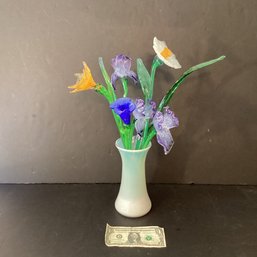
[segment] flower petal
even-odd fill
[[[122,111],[119,115],[123,122],[127,125],[131,124],[130,123],[131,116],[131,112],[129,110],[126,110]]]
[[[136,120],[135,125],[136,130],[139,135],[144,129],[146,121],[145,118],[140,118]]]
[[[135,109],[136,108],[135,104],[131,101],[129,105],[129,110],[131,114]]]
[[[126,76],[129,71],[130,71],[131,65],[131,59],[129,57],[122,54],[120,54],[115,57],[115,58],[112,59],[111,64],[117,76],[121,78]]]
[[[156,110],[156,103],[153,101],[149,102],[151,103],[145,105],[144,112],[145,118],[150,119],[152,119],[154,117]]]
[[[120,55],[119,55],[115,56],[115,57],[111,59],[111,66],[112,66],[114,70],[118,67],[118,64],[120,59]]]
[[[123,60],[122,58],[124,69],[125,70],[129,71],[131,68],[131,58],[130,58],[127,56],[123,55]]]
[[[156,128],[157,133],[163,129],[164,116],[163,115],[160,111],[157,111],[154,116],[153,119],[153,123],[155,130]]]
[[[166,59],[164,57],[162,60],[165,64],[172,68],[176,69],[180,69],[181,67],[181,66],[177,59],[176,58],[175,54],[172,55]]]
[[[136,73],[130,70],[131,71],[127,72],[127,76],[132,79],[135,84],[138,83],[138,78]]]
[[[118,75],[114,72],[111,76],[111,82],[114,89],[116,90],[115,82],[117,81],[118,77]]]
[[[174,128],[179,126],[179,121],[177,117],[176,117],[174,112],[169,109],[169,107],[165,107],[164,109],[164,113],[163,115],[164,119],[163,122],[163,126],[168,129]]]
[[[135,101],[135,103],[136,107],[135,112],[139,113],[141,116],[143,113],[145,104],[144,106],[144,100],[139,98],[138,97]]]
[[[173,145],[174,145],[174,141],[170,132],[168,129],[164,129],[162,130],[157,132],[157,142],[161,145],[163,146],[165,155],[167,155],[170,151]]]
[[[161,41],[159,40],[155,37],[154,36],[153,43],[153,47],[156,53],[157,54],[162,52],[164,48],[167,48],[167,45],[165,41]]]

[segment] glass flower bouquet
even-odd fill
[[[124,148],[130,150],[137,150],[144,149],[148,146],[152,139],[156,136],[158,142],[163,148],[165,154],[168,154],[172,147],[174,142],[171,134],[169,130],[179,125],[179,121],[172,110],[168,106],[175,92],[185,79],[193,72],[207,66],[222,60],[226,57],[224,56],[202,63],[192,67],[183,73],[181,77],[173,84],[158,105],[153,101],[154,84],[156,69],[165,64],[172,68],[177,69],[181,68],[181,66],[176,58],[175,54],[169,49],[164,41],[160,41],[155,37],[153,40],[153,48],[156,54],[153,59],[150,73],[146,68],[141,58],[137,58],[137,74],[131,70],[131,60],[127,55],[120,54],[112,59],[111,64],[114,70],[110,78],[105,68],[102,57],[99,58],[99,65],[105,81],[106,86],[95,82],[93,78],[90,70],[86,63],[83,63],[84,69],[82,74],[74,74],[78,77],[76,84],[68,87],[72,89],[71,93],[92,89],[105,97],[108,102],[118,129],[121,140]],[[128,97],[128,79],[141,86],[143,97],[134,100]],[[124,92],[123,97],[116,98],[116,83],[120,79]]]
[[[144,215],[150,211],[151,207],[151,201],[148,195],[145,176],[145,161],[147,153],[151,146],[151,140],[156,136],[158,142],[163,148],[165,154],[168,154],[174,144],[170,129],[178,126],[179,122],[173,111],[168,106],[175,92],[182,83],[192,72],[222,60],[226,57],[224,56],[202,63],[192,67],[183,73],[181,77],[173,84],[158,105],[153,101],[154,84],[156,69],[165,64],[172,68],[179,69],[181,67],[174,54],[167,46],[165,42],[159,40],[155,37],[153,41],[153,47],[156,55],[153,59],[150,74],[141,59],[137,59],[137,74],[131,70],[131,59],[123,54],[118,55],[112,59],[111,64],[114,70],[110,78],[105,68],[102,57],[99,58],[99,65],[105,81],[106,85],[95,82],[88,66],[84,63],[84,69],[82,74],[74,74],[78,77],[76,84],[68,87],[72,89],[71,93],[92,89],[105,97],[108,102],[118,129],[120,137],[115,144],[120,153],[122,161],[122,173],[120,189],[115,202],[115,208],[121,214],[128,217],[139,217]],[[128,97],[128,79],[141,86],[143,97],[134,100]],[[117,98],[116,92],[116,80],[120,80],[124,92],[122,97]]]

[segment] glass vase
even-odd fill
[[[151,142],[147,148],[140,150],[128,150],[124,148],[121,139],[117,139],[115,144],[121,156],[122,164],[122,173],[120,187],[118,195],[115,202],[115,207],[118,212],[124,216],[134,218],[143,216],[149,212],[151,208],[151,201],[147,191],[145,171],[145,163],[146,157],[148,152],[151,147]]]

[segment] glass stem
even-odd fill
[[[149,144],[153,138],[156,134],[156,130],[155,129],[151,131],[143,144],[142,148],[146,148]]]
[[[136,143],[135,150],[139,150],[140,148],[140,146],[142,138],[139,139],[138,137],[136,140]]]
[[[125,78],[121,78],[121,80],[124,92],[123,97],[127,97],[128,93],[128,80]]]
[[[146,122],[143,134],[143,137],[141,141],[140,148],[141,149],[143,149],[144,143],[147,138],[149,125],[149,119],[146,119]]]

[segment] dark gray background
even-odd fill
[[[0,76],[1,80],[0,97],[0,183],[81,182],[118,182],[120,178],[121,162],[114,144],[118,134],[107,104],[103,98],[92,91],[73,95],[69,95],[67,87],[75,82],[73,74],[82,70],[82,61],[85,60],[89,65],[97,82],[103,82],[97,61],[99,56],[103,57],[110,73],[109,60],[118,53],[128,54],[134,60],[133,67],[135,71],[135,59],[140,56],[149,67],[154,54],[152,47],[152,40],[154,36],[166,41],[183,66],[182,70],[172,70],[164,65],[156,76],[155,101],[159,101],[170,86],[186,68],[224,54],[228,57],[222,62],[195,73],[177,92],[171,104],[180,121],[180,127],[172,131],[176,144],[168,156],[164,156],[162,148],[155,142],[149,154],[147,164],[147,176],[149,182],[240,184],[257,184],[256,146],[257,66],[257,18],[256,14],[257,4],[256,0],[188,0],[128,1],[44,0],[0,0]],[[130,97],[140,96],[140,90],[131,84]]]

